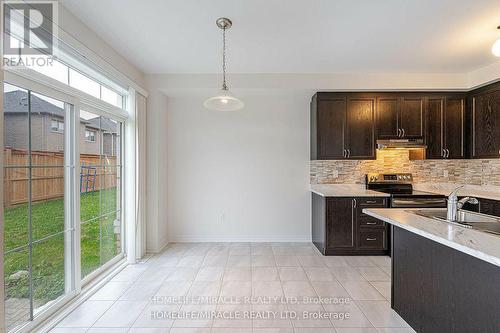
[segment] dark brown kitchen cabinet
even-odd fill
[[[347,101],[347,123],[346,142],[347,158],[352,159],[375,159],[375,104],[375,98],[349,97]]]
[[[399,118],[400,120],[401,138],[410,139],[419,139],[423,138],[424,132],[424,97],[401,97],[400,102],[400,114]]]
[[[313,98],[311,104],[311,159],[333,160],[346,159],[375,159],[375,127],[374,123],[375,111],[375,98],[368,97],[354,96],[348,94],[332,93],[317,93]]]
[[[496,158],[500,157],[500,84],[497,84],[472,92],[470,99],[471,107],[471,117],[472,127],[470,133],[471,152],[472,158]]]
[[[419,139],[423,138],[424,132],[424,109],[425,98],[421,96],[384,95],[377,98],[377,123],[378,139]]]
[[[398,97],[379,97],[377,100],[377,119],[378,139],[391,139],[398,138],[400,130],[399,122]]]
[[[312,228],[313,242],[320,251],[322,253],[326,255],[355,255],[359,254],[368,255],[382,255],[388,253],[388,229],[386,224],[361,212],[365,208],[387,208],[387,199],[379,197],[324,197],[314,193],[312,195]]]
[[[426,154],[427,159],[461,159],[466,157],[465,148],[465,96],[430,96],[427,101],[427,119],[426,142],[427,145]]]
[[[317,130],[311,133],[316,133],[316,140],[311,139],[311,154],[316,156],[311,156],[312,159],[343,159],[345,156],[345,145],[344,141],[346,122],[346,107],[347,103],[345,97],[327,98],[313,99],[312,108],[312,115],[316,118],[315,122],[311,121],[311,125],[316,126]]]

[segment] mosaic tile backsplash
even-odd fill
[[[377,150],[377,160],[350,161],[316,160],[310,162],[310,184],[344,183],[364,183],[364,178],[365,174],[378,172],[385,173],[412,173],[414,177],[414,183],[446,183],[480,185],[491,185],[500,186],[500,159],[480,160],[409,160],[409,150]]]

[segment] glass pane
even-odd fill
[[[65,103],[36,93],[31,93],[31,110],[30,114],[31,128],[31,151],[32,165],[37,166],[64,166],[64,150],[65,138],[64,134],[65,112]],[[57,130],[51,130],[54,121]],[[50,181],[46,185],[51,186]]]
[[[30,320],[30,306],[29,283],[29,252],[27,247],[19,251],[8,253],[4,255],[4,267],[5,289],[5,317],[7,331],[13,330],[13,328]]]
[[[102,148],[102,155],[101,157],[104,165],[115,165],[119,164],[120,148],[120,124],[113,120],[102,116],[100,122],[101,126]]]
[[[29,228],[29,208],[28,204],[29,186],[29,168],[4,168],[4,247],[6,251],[28,244],[29,238],[28,234]]]
[[[116,186],[120,184],[117,182],[118,176],[117,167],[106,167],[102,169],[100,189],[101,193],[101,214],[106,214],[120,209],[119,204],[120,200],[119,195],[119,191]]]
[[[69,85],[88,94],[97,98],[100,98],[100,84],[84,75],[70,68],[69,71]]]
[[[84,222],[95,219],[100,216],[100,194],[98,181],[99,177],[96,173],[98,168],[86,167],[81,166],[82,172],[80,176],[81,193],[80,194],[80,220]]]
[[[107,215],[101,218],[101,265],[107,262],[113,258],[121,252],[120,235],[121,232],[119,220],[119,212],[115,212]]]
[[[121,95],[114,91],[106,87],[101,85],[101,95],[102,93],[101,99],[104,101],[120,108],[123,108],[123,98]]]
[[[47,63],[43,66],[39,66],[35,65],[30,67],[40,73],[61,82],[65,84],[69,84],[68,79],[68,73],[69,69],[67,66],[56,60],[52,60],[52,61]]]
[[[32,228],[33,240],[37,240],[56,233],[64,231],[65,214],[64,203],[64,167],[54,167],[50,168],[32,168]]]
[[[13,166],[28,166],[29,160],[28,151],[29,147],[28,94],[27,90],[8,84],[4,84],[4,98],[3,102],[4,112],[4,162],[6,167]]]
[[[94,165],[100,165],[99,161],[100,151],[100,142],[98,133],[100,126],[100,116],[90,112],[81,110],[80,113],[80,154],[86,154],[91,155],[90,157]]]
[[[65,280],[64,257],[64,234],[58,235],[33,245],[32,265],[33,277],[33,299],[34,309],[40,310],[43,305],[65,294]]]
[[[100,266],[100,220],[98,219],[91,222],[85,223],[81,225],[81,274],[83,278],[92,272]]]

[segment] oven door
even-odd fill
[[[447,204],[445,197],[430,197],[426,198],[418,197],[419,198],[413,197],[399,197],[395,198],[392,198],[391,203],[391,208],[445,208]]]

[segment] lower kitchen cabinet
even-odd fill
[[[385,223],[361,212],[365,208],[388,208],[388,202],[386,198],[380,197],[325,197],[312,193],[312,234],[313,242],[320,252],[326,255],[381,255],[388,254],[388,229]]]

